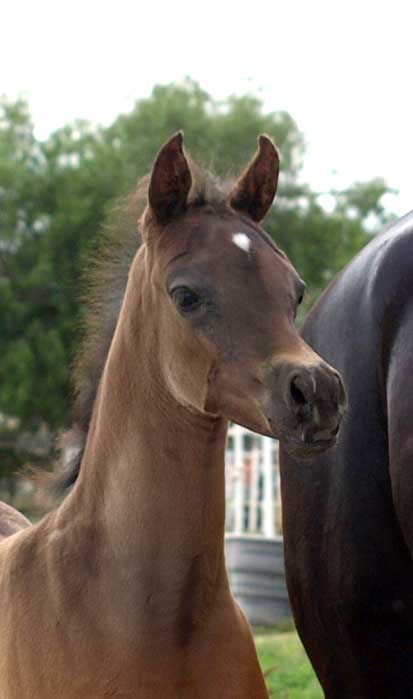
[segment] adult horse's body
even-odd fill
[[[407,699],[413,696],[413,212],[369,244],[338,277],[321,298],[304,325],[303,336],[310,345],[341,372],[348,392],[349,406],[336,449],[305,462],[283,453],[281,461],[287,577],[290,595],[298,630],[319,677],[328,699]]]
[[[133,225],[130,262],[100,273],[97,314],[92,316],[87,348],[78,380],[77,433],[85,443],[65,482],[76,483],[60,507],[38,524],[5,539],[0,546],[0,699],[93,699],[106,696],[151,699],[264,699],[267,695],[248,624],[230,595],[224,561],[224,459],[227,419],[233,419],[266,434],[283,436],[296,452],[320,451],[333,443],[345,402],[340,376],[307,347],[295,331],[293,319],[304,286],[291,265],[259,225],[275,195],[279,155],[268,137],[261,137],[259,153],[236,184],[226,191],[188,165],[182,146],[182,134],[177,134],[160,151],[144,194],[131,202],[131,217],[139,210],[142,246],[138,249]]]

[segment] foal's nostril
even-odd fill
[[[297,384],[297,377],[293,377],[290,384],[290,391],[293,402],[300,406],[304,406],[308,402],[303,392]]]

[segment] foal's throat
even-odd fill
[[[118,327],[101,383],[78,483],[72,495],[100,528],[98,539],[102,542],[98,555],[104,556],[106,565],[99,567],[102,576],[107,576],[114,596],[134,609],[135,617],[140,607],[139,625],[151,610],[165,623],[178,624],[181,629],[189,628],[213,603],[218,591],[227,585],[224,560],[225,488],[224,462],[226,437],[226,421],[192,413],[178,404],[160,387],[158,371],[146,363],[147,371],[138,371],[142,364],[128,334]]]

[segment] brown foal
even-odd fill
[[[333,444],[346,399],[340,377],[305,344],[294,329],[294,317],[304,286],[288,260],[259,225],[276,193],[279,159],[271,139],[261,135],[257,155],[231,189],[217,183],[188,163],[179,132],[162,148],[153,166],[139,228],[143,242],[131,263],[122,303],[91,408],[85,444],[74,487],[58,508],[35,526],[21,528],[27,523],[6,509],[9,525],[0,547],[0,699],[63,699],[113,697],[144,699],[263,699],[268,696],[248,623],[230,594],[224,560],[225,487],[224,466],[227,420],[233,420],[264,434],[284,439],[291,451],[305,457]]]

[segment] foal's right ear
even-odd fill
[[[188,195],[192,182],[191,173],[183,149],[183,131],[178,131],[161,149],[155,161],[150,180],[148,192],[148,201],[151,212],[157,222],[161,225],[165,225],[185,209]]]

